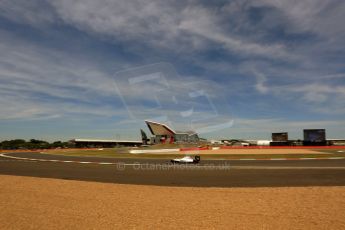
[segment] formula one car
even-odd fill
[[[173,159],[172,158],[171,163],[178,164],[195,164],[199,163],[201,158],[199,157],[201,156],[195,156],[194,160],[193,158],[189,156],[184,156],[186,157]]]

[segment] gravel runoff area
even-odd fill
[[[0,229],[146,229],[227,229],[231,228],[242,229],[345,229],[345,187],[252,188],[215,188],[167,187],[147,186],[112,184],[12,176],[6,176],[0,175],[0,182]]]

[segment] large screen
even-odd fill
[[[315,142],[322,142],[326,140],[326,138],[325,129],[305,129],[304,132],[304,141]]]
[[[284,132],[280,133],[272,133],[272,141],[280,142],[284,142],[288,141],[288,134],[287,132]]]

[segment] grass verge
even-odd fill
[[[169,159],[189,155],[193,156],[198,154],[189,154],[185,152],[170,154],[161,154],[157,153],[147,154],[131,154],[123,149],[116,149],[91,150],[54,150],[43,153],[52,154],[70,156],[102,157],[121,158],[129,158],[164,159]],[[242,155],[234,154],[203,154],[201,158],[205,160],[228,159],[249,159],[253,158],[258,159],[283,158],[317,158],[340,157],[345,157],[345,153],[336,152],[339,150],[329,151],[324,151],[323,150],[324,154],[307,154],[303,153],[299,154],[240,154]]]

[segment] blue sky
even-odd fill
[[[65,0],[46,1],[42,0],[1,0],[0,5],[0,139],[25,138],[37,138],[49,140],[80,138],[100,138],[139,139],[139,128],[146,128],[143,119],[163,121],[180,130],[198,130],[204,138],[226,138],[269,139],[271,132],[288,131],[291,138],[302,138],[302,129],[307,128],[327,128],[327,138],[345,138],[345,26],[345,2],[333,0],[304,0],[293,2],[286,0],[224,1],[179,1]]]

